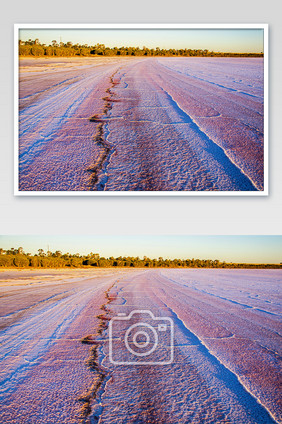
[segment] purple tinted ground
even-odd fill
[[[1,374],[2,384],[2,422],[9,423],[148,423],[203,423],[266,423],[281,422],[281,400],[279,394],[279,381],[281,374],[281,301],[279,297],[282,275],[280,270],[174,270],[121,270],[81,270],[40,272],[33,274],[29,271],[1,273],[2,317],[2,350],[3,357]],[[128,365],[131,353],[124,347],[124,327],[115,327],[114,340],[114,354],[124,365],[110,363],[108,331],[98,332],[102,306],[107,303],[106,311],[113,318],[122,312],[126,318],[133,310],[150,310],[155,317],[170,318],[174,326],[173,348],[174,356],[172,363],[161,365],[167,360],[170,347],[170,337],[159,338],[159,344],[153,353],[152,359],[160,364]],[[93,344],[82,344],[81,339],[88,335],[92,341],[98,340],[98,368],[89,369],[89,357]],[[83,404],[80,400],[87,393],[97,393],[89,399],[88,415],[82,415]],[[100,390],[92,390],[102,369],[104,375]]]
[[[57,61],[50,59],[20,61],[19,170],[19,189],[25,191],[250,191],[264,190],[264,119],[263,58],[86,58]]]

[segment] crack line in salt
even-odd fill
[[[116,299],[116,295],[110,295],[109,293],[116,283],[114,283],[105,291],[106,302],[100,306],[100,310],[103,312],[97,316],[100,322],[99,321],[98,329],[95,335],[89,334],[81,339],[81,343],[86,344],[92,344],[93,346],[90,350],[89,358],[85,361],[90,370],[96,373],[93,383],[86,393],[82,394],[78,399],[78,401],[83,402],[81,413],[82,424],[89,422],[89,418],[91,418],[91,423],[97,424],[99,421],[103,410],[102,403],[102,398],[107,382],[111,379],[112,375],[108,368],[102,365],[103,360],[105,356],[102,351],[102,347],[105,340],[103,337],[104,332],[108,326],[110,311],[106,308],[112,301]]]
[[[108,115],[109,112],[112,108],[112,104],[115,102],[119,102],[120,100],[114,98],[114,93],[112,93],[112,89],[120,82],[114,80],[114,76],[119,71],[117,70],[110,76],[111,87],[106,90],[107,95],[102,99],[105,103],[104,105],[103,114],[96,114],[89,118],[89,121],[98,123],[97,130],[95,135],[93,139],[96,144],[102,149],[102,151],[95,163],[89,166],[86,171],[93,173],[91,174],[90,181],[91,191],[103,191],[105,187],[107,181],[106,170],[110,160],[111,156],[115,153],[115,149],[112,144],[107,141],[107,136],[105,136],[105,126],[106,122],[110,119]]]

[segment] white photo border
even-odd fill
[[[269,88],[269,28],[268,24],[184,24],[119,24],[115,23],[111,24],[33,24],[35,23],[28,24],[25,23],[21,24],[14,24],[14,195],[19,196],[121,196],[202,196],[269,196],[269,118],[268,114],[269,106],[269,100],[268,96]],[[18,124],[19,120],[19,60],[18,51],[19,29],[262,29],[264,32],[263,40],[264,48],[264,189],[260,191],[159,191],[29,191],[19,190],[19,128]]]

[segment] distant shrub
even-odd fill
[[[87,48],[83,47],[81,48],[80,49],[80,53],[79,51],[80,56],[88,56],[90,53],[90,48]]]
[[[97,261],[92,259],[87,259],[83,261],[83,265],[92,266],[97,266]]]
[[[13,266],[13,261],[14,257],[9,255],[0,255],[0,267],[9,267]]]
[[[43,268],[47,268],[52,267],[51,258],[47,257],[41,257],[40,259],[40,263]]]
[[[83,263],[83,259],[81,258],[71,258],[70,262],[70,266],[75,267],[81,267]]]
[[[54,53],[54,48],[51,46],[47,46],[45,49],[45,55],[50,56],[54,56],[55,52]]]
[[[23,255],[17,255],[14,257],[14,261],[13,261],[15,266],[18,267],[28,267],[29,265],[29,261],[27,257]]]
[[[37,256],[33,256],[29,258],[29,263],[30,261],[29,265],[32,267],[40,267],[40,260]]]
[[[20,45],[19,48],[19,55],[22,56],[26,56],[31,55],[31,46],[27,45]]]
[[[98,262],[98,264],[95,260],[96,263],[93,265],[92,266],[106,267],[110,266],[109,265],[108,261],[104,259],[100,259]]]
[[[44,48],[40,46],[36,45],[35,45],[31,47],[31,54],[34,56],[43,56],[44,54]]]

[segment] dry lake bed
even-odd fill
[[[264,190],[264,85],[263,58],[214,58],[186,57],[122,58],[118,57],[106,58],[19,59],[19,191],[156,191],[160,192],[179,191],[221,191],[225,192],[244,191],[256,192]]]
[[[2,344],[1,389],[1,423],[67,423],[164,423],[267,423],[282,422],[281,395],[278,384],[281,379],[281,289],[282,274],[280,270],[170,269],[125,269],[2,270],[0,274]],[[130,339],[130,332],[142,324],[144,329]],[[146,349],[144,356],[135,354]]]

